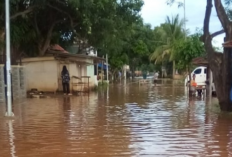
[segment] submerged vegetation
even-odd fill
[[[105,90],[109,87],[109,83],[108,83],[104,81],[103,82],[99,81],[98,84],[98,86],[95,86],[93,89],[93,91]]]

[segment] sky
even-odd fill
[[[159,26],[160,24],[165,22],[166,16],[170,17],[175,16],[179,13],[180,18],[184,18],[184,11],[183,7],[179,8],[178,8],[177,4],[173,4],[171,7],[166,4],[166,0],[144,0],[144,5],[142,9],[141,14],[143,18],[145,23],[149,23],[153,26],[151,27]],[[191,34],[195,33],[196,28],[202,29],[203,28],[203,24],[205,12],[206,4],[206,0],[185,0],[185,5],[186,10],[185,13],[187,22],[186,23],[186,29],[189,29]],[[222,27],[216,13],[215,8],[213,8],[212,11],[211,15],[210,28],[210,32],[212,33],[218,31],[222,29]],[[213,43],[214,46],[221,48],[223,42],[224,34],[214,38]],[[178,0],[183,2],[184,0]]]

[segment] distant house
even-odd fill
[[[49,91],[53,92],[62,90],[61,75],[62,68],[65,64],[69,71],[71,79],[70,84],[70,88],[75,91],[79,90],[88,84],[90,89],[98,85],[97,76],[97,68],[98,64],[104,62],[104,59],[99,57],[80,54],[71,54],[58,45],[52,45],[48,50],[46,55],[42,57],[24,58],[21,60],[23,66],[25,66],[25,70],[27,77],[27,90],[35,88],[41,91]],[[87,82],[89,77],[89,83]]]

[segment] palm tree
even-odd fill
[[[160,33],[160,45],[155,49],[154,53],[151,54],[150,59],[151,60],[156,62],[154,63],[159,63],[165,61],[163,60],[168,60],[173,62],[173,77],[175,74],[175,62],[173,46],[175,42],[179,40],[184,38],[186,33],[185,32],[183,28],[184,24],[184,20],[179,20],[179,15],[175,15],[177,16],[171,18],[171,20],[169,16],[166,17],[166,22],[163,24],[156,30],[159,35]]]

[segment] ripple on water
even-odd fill
[[[157,88],[132,84],[126,87],[122,86],[113,86],[107,91],[101,91],[84,96],[60,97],[53,99],[28,99],[23,104],[14,104],[14,109],[16,117],[13,121],[0,116],[0,157],[45,157],[49,156],[64,157],[122,157],[181,157],[232,156],[232,119],[228,116],[211,112],[210,107],[210,103],[204,103],[207,101],[200,99],[188,99],[184,92],[184,88],[175,85],[168,81],[168,84]],[[0,110],[1,114],[5,110],[4,105],[0,105]]]

